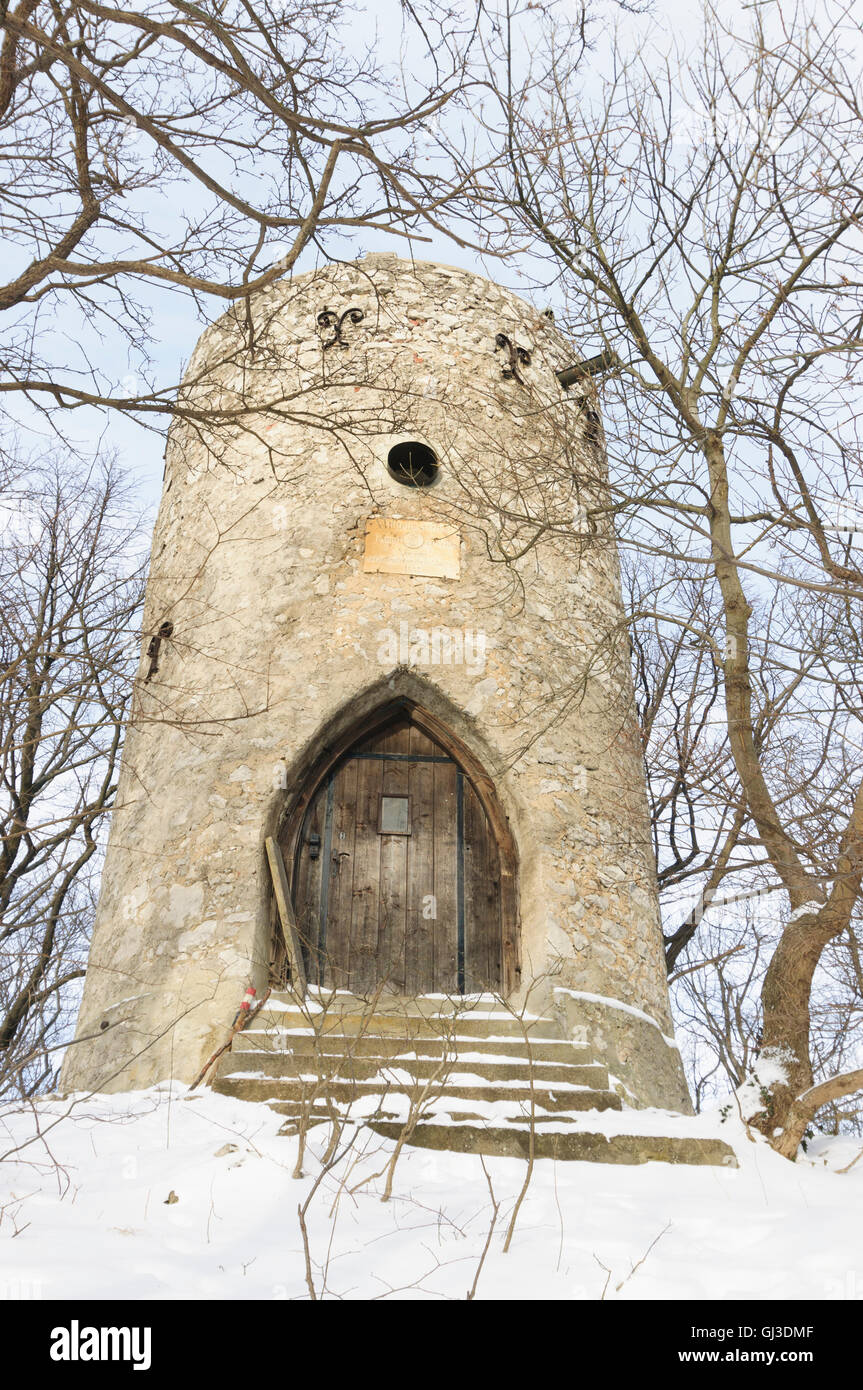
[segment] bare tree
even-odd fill
[[[0,119],[3,124],[0,217],[12,272],[0,292],[7,328],[0,363],[0,389],[10,410],[23,400],[43,411],[92,405],[131,411],[145,421],[176,411],[176,381],[152,385],[149,346],[180,294],[196,304],[248,304],[250,295],[291,272],[303,256],[348,255],[357,235],[388,234],[397,248],[428,239],[465,206],[465,188],[434,160],[433,131],[442,114],[468,101],[466,73],[482,5],[456,9],[437,0],[392,4],[385,44],[351,5],[335,0],[279,5],[264,0],[146,3],[130,7],[84,0],[57,6],[49,0],[1,0]]]
[[[859,413],[863,303],[858,247],[863,200],[863,124],[854,51],[858,31],[847,4],[788,14],[754,8],[748,34],[732,33],[709,4],[699,53],[680,56],[646,40],[632,57],[618,38],[585,71],[582,33],[560,16],[528,17],[534,42],[526,72],[519,6],[507,3],[499,47],[490,52],[486,121],[497,101],[501,167],[495,192],[507,239],[517,229],[565,297],[564,325],[587,360],[580,381],[600,371],[611,469],[611,499],[592,514],[613,513],[623,546],[668,567],[639,606],[662,637],[675,676],[659,692],[666,716],[680,700],[680,777],[666,770],[665,829],[674,871],[741,872],[744,860],[785,895],[785,916],[762,979],[762,1054],[783,1068],[760,1123],[782,1152],[793,1152],[802,1133],[800,1096],[829,1101],[831,1080],[813,1092],[810,1000],[825,948],[848,933],[863,877],[863,771],[859,658],[863,569],[854,536],[861,530]],[[713,759],[713,813],[704,817],[694,856],[673,827],[686,822],[694,793],[692,735],[703,721],[723,723],[722,737],[699,733],[698,786]],[[692,703],[682,688],[683,673],[697,682]]]
[[[112,802],[132,673],[138,658],[138,614],[142,588],[141,537],[124,496],[122,480],[112,466],[75,470],[64,460],[7,470],[0,520],[0,978],[0,1091],[32,1093],[52,1082],[61,1039],[74,1009],[74,982],[84,975],[88,929],[94,905],[100,838]]]
[[[762,1033],[761,993],[765,972],[787,917],[782,888],[751,833],[747,808],[731,754],[720,699],[721,666],[690,632],[696,626],[721,642],[709,609],[710,590],[703,582],[693,583],[685,567],[634,555],[626,566],[627,610],[632,616],[632,646],[666,937],[666,953],[678,1032],[696,1104],[712,1102],[725,1085],[739,1086],[758,1063]],[[845,1071],[859,1054],[863,990],[855,921],[826,947],[813,980],[810,1044],[815,1075],[829,1076]],[[817,819],[829,820],[837,788],[823,779],[833,753],[834,732],[815,721],[805,738],[799,729],[773,750],[782,757],[788,785],[797,788],[792,807],[816,848],[825,833]],[[763,696],[758,741],[771,733],[784,712],[772,654],[752,660]],[[860,1130],[859,1100],[826,1105],[818,1126]],[[679,627],[647,615],[671,591],[675,594]]]

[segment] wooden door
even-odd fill
[[[293,881],[294,904],[311,982],[365,994],[381,985],[398,994],[436,993],[459,994],[501,989],[503,938],[500,853],[489,819],[471,782],[455,758],[403,715],[349,749],[322,780],[310,800],[297,842]]]

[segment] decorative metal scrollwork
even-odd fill
[[[343,330],[346,320],[357,326],[364,318],[364,311],[356,307],[352,307],[345,310],[339,316],[327,307],[317,315],[317,324],[322,328],[333,328],[333,337],[322,343],[324,350],[336,345],[342,348],[350,347],[343,337]]]
[[[504,379],[513,379],[524,385],[524,381],[519,370],[520,365],[528,366],[531,362],[531,353],[526,349],[518,346],[505,334],[501,332],[496,335],[495,344],[496,348],[506,349],[508,353],[508,361],[502,366],[502,375]]]

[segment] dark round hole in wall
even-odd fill
[[[387,462],[389,472],[394,479],[405,486],[418,487],[429,487],[436,479],[439,467],[437,459],[432,449],[416,440],[395,445],[389,452]]]

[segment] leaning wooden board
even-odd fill
[[[283,857],[277,841],[272,837],[266,837],[266,850],[274,887],[274,892],[284,935],[294,990],[302,997],[306,995],[307,983],[300,944]]]

